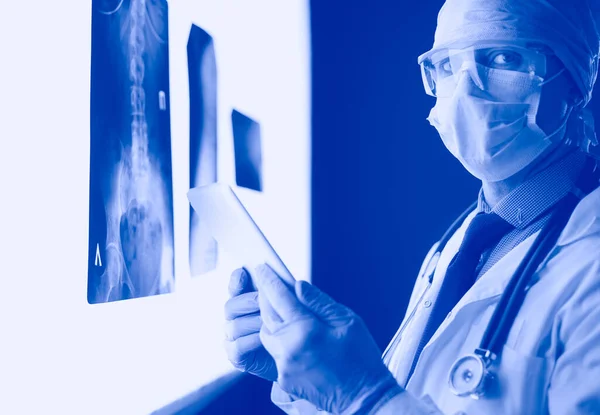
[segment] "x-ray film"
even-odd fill
[[[99,303],[168,293],[174,289],[174,259],[169,86],[168,17],[166,0],[126,0],[122,1],[92,0],[91,126],[89,255],[88,262],[88,302]]]
[[[206,185],[216,182],[217,178],[217,67],[213,39],[208,33],[196,25],[192,25],[187,46],[190,100],[190,188]],[[197,211],[190,208],[190,244],[189,259],[191,276],[195,276],[203,274],[216,268],[217,260],[217,244],[214,238],[208,233],[201,209]]]
[[[236,178],[236,184],[241,187],[252,189],[258,191],[262,191],[262,156],[261,133],[260,124],[246,115],[234,109],[231,114],[234,140]]]

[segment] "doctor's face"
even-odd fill
[[[455,46],[433,51],[424,58],[421,65],[426,92],[436,97],[437,101],[429,116],[430,123],[436,128],[449,151],[476,177],[487,182],[503,181],[513,176],[561,144],[565,129],[561,128],[567,123],[567,117],[576,100],[574,83],[558,58],[549,49],[540,44],[491,41],[459,47]]]

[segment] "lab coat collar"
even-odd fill
[[[600,233],[600,188],[597,188],[582,199],[575,209],[570,219],[558,240],[557,245],[559,247],[571,244],[585,237]]]
[[[487,204],[482,188],[479,193],[478,202],[478,210],[487,213],[493,212],[518,229],[524,229],[537,219],[566,195],[574,186],[588,158],[582,151],[575,150],[566,155],[527,180],[501,199],[493,208]]]

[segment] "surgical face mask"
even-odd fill
[[[446,147],[463,165],[470,173],[481,180],[491,182],[500,181],[512,176],[528,166],[555,142],[563,138],[570,111],[556,131],[548,135],[535,123],[543,85],[559,76],[564,70],[544,81],[541,77],[529,73],[489,68],[473,62],[465,64],[458,81],[449,76],[437,86],[442,89],[452,88],[453,93],[446,96],[438,96],[437,101],[428,118],[429,122],[437,129]],[[483,77],[485,81],[485,91],[481,87]],[[454,82],[444,86],[443,82]]]

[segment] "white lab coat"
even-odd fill
[[[477,400],[453,395],[448,386],[448,372],[456,359],[472,352],[477,348],[503,290],[537,235],[533,235],[509,252],[483,275],[457,304],[423,350],[410,381],[406,384],[407,373],[443,279],[447,266],[458,250],[466,229],[475,213],[471,214],[450,240],[439,258],[432,285],[428,285],[428,257],[417,279],[399,335],[391,344],[388,351],[391,357],[388,366],[398,381],[408,391],[393,398],[376,415],[473,414],[557,415],[600,414],[600,189],[596,189],[580,202],[547,260],[540,268],[512,327],[495,372],[498,380],[499,389],[496,396]],[[272,401],[289,414],[312,414],[320,412],[306,400],[294,401],[274,383]]]

